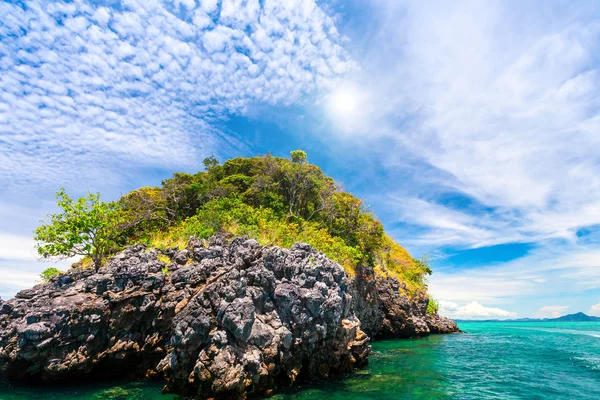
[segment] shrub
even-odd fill
[[[62,273],[59,269],[52,267],[45,269],[40,275],[41,280],[44,282],[48,282],[51,278],[60,274]]]
[[[169,264],[171,261],[171,259],[167,256],[163,254],[159,254],[157,257],[157,259],[161,262],[165,264]]]
[[[429,297],[429,299],[427,307],[427,313],[431,315],[433,315],[437,313],[439,309],[439,304],[433,297]]]

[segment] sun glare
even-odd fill
[[[330,112],[334,118],[347,120],[355,117],[359,109],[359,103],[360,97],[356,88],[345,86],[337,89],[330,94],[329,101],[329,106]]]

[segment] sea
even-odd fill
[[[277,392],[268,399],[287,400],[422,399],[600,399],[600,322],[561,322],[557,323],[511,322],[462,322],[459,327],[466,333],[446,335],[433,335],[425,338],[381,341],[372,344],[373,350],[368,366],[344,377],[328,382],[303,385]],[[161,395],[162,384],[145,382],[101,382],[101,383],[59,387],[0,386],[0,400],[38,399],[43,400],[106,399],[171,400],[179,397],[171,395]]]

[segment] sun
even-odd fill
[[[354,87],[347,85],[348,86],[343,86],[336,89],[331,93],[328,100],[329,106],[329,110],[332,116],[337,119],[341,119],[345,120],[352,119],[356,116],[359,111],[360,96],[357,89]]]

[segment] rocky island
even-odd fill
[[[384,234],[377,220],[348,194],[325,186],[332,182],[304,160],[292,161],[267,157],[231,160],[221,166],[209,159],[206,171],[176,187],[176,194],[196,189],[194,197],[172,196],[169,180],[154,192],[147,190],[124,196],[115,207],[119,214],[118,224],[103,224],[120,233],[113,243],[124,243],[118,251],[116,245],[98,263],[93,254],[70,270],[48,278],[48,282],[20,292],[12,299],[0,302],[0,374],[3,379],[18,381],[66,381],[84,378],[128,377],[166,380],[165,391],[198,398],[244,398],[248,395],[265,395],[296,382],[335,377],[367,364],[371,339],[404,338],[459,331],[456,323],[438,315],[427,295],[423,275],[430,273],[426,264],[413,258]],[[322,180],[304,198],[291,196],[294,174],[307,174]],[[267,204],[279,203],[256,196],[256,188],[264,189],[266,175],[273,185],[262,193],[280,194],[284,213]],[[212,195],[198,200],[208,190]]]

